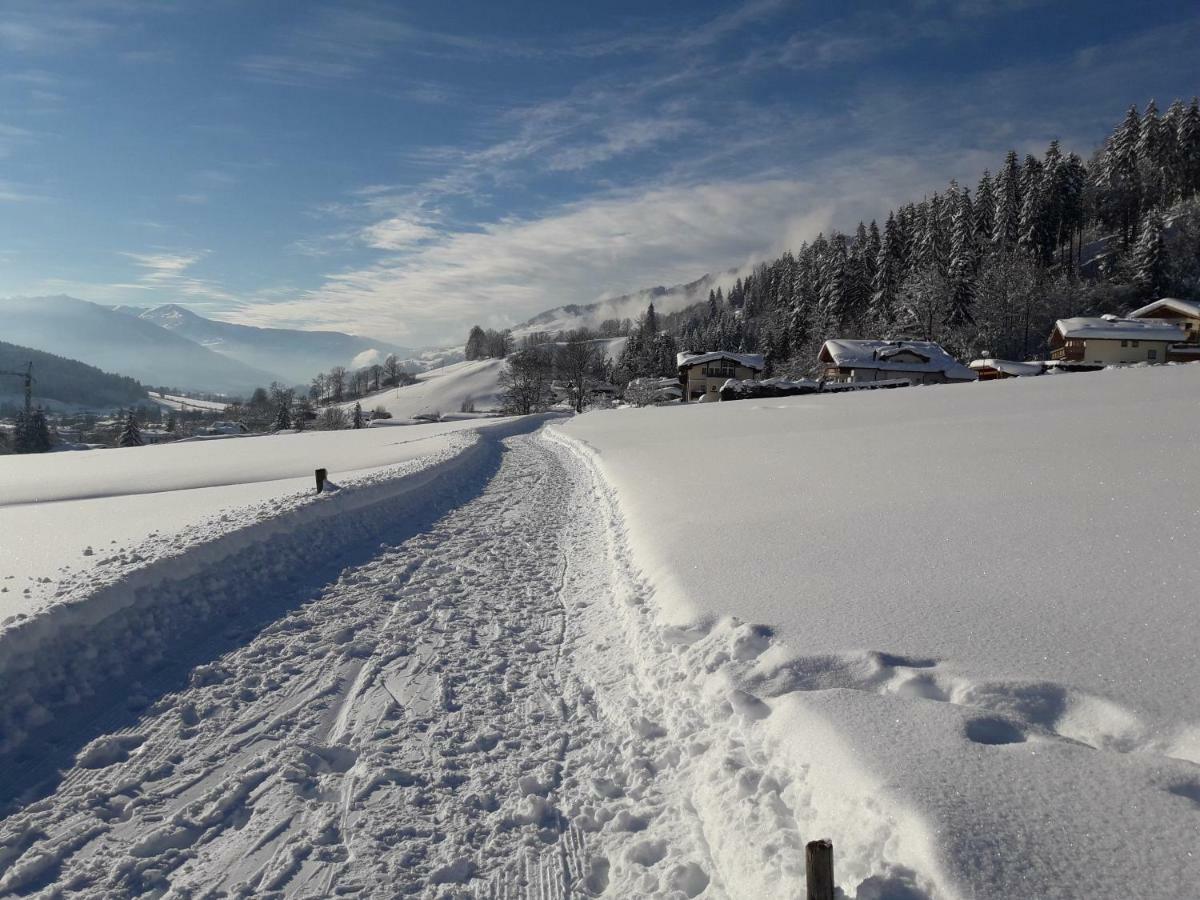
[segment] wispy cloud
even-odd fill
[[[655,284],[689,281],[704,273],[747,264],[841,222],[875,211],[879,203],[926,183],[932,173],[905,160],[859,161],[829,172],[820,183],[786,179],[667,186],[645,191],[627,191],[568,205],[536,219],[503,219],[474,230],[445,234],[407,252],[390,254],[373,265],[332,274],[321,288],[285,301],[240,309],[237,319],[250,324],[305,324],[428,342],[459,340],[465,322],[501,326],[566,302],[581,303]]]
[[[474,37],[419,28],[402,20],[393,12],[387,14],[370,9],[341,6],[321,9],[319,13],[290,28],[279,38],[277,49],[253,55],[241,63],[244,70],[251,78],[286,85],[309,85],[316,82],[345,80],[361,74],[392,50],[399,48],[418,55],[441,56],[527,56],[537,51],[521,41]]]
[[[440,232],[429,224],[409,217],[393,217],[367,227],[362,233],[362,237],[370,247],[382,250],[405,250],[437,237]]]
[[[48,197],[41,193],[18,184],[0,180],[0,203],[25,203],[46,201]]]
[[[236,297],[212,281],[195,276],[191,270],[209,254],[207,250],[154,250],[149,252],[120,252],[121,256],[133,261],[141,273],[135,281],[118,284],[113,287],[175,295],[179,299],[189,300],[201,304],[207,303],[225,306],[239,302]]]
[[[647,53],[682,56],[702,51],[728,36],[787,7],[789,0],[748,0],[735,8],[689,26],[675,22],[653,26],[637,23],[618,32],[558,35],[551,39],[533,39],[449,32],[420,28],[398,17],[394,10],[385,14],[375,9],[346,6],[327,8],[285,31],[271,50],[253,55],[243,61],[242,68],[251,78],[284,85],[305,86],[317,83],[342,81],[362,75],[392,52],[401,49],[408,55],[472,60],[505,58],[528,59],[599,58]],[[424,97],[440,96],[439,92],[424,90]],[[412,89],[416,97],[422,96],[421,86]]]

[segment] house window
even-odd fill
[[[1121,340],[1120,345],[1123,349],[1128,347],[1128,341],[1126,340]]]
[[[1157,360],[1157,350],[1151,349],[1147,351],[1147,360]]]
[[[1134,339],[1131,343],[1132,347],[1136,347],[1135,348],[1139,346],[1139,341]]]
[[[722,361],[708,365],[707,372],[708,377],[734,378],[736,369],[735,364],[728,361]]]

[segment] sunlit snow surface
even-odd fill
[[[469,421],[396,428],[237,437],[132,448],[0,458],[0,620],[16,613],[31,613],[53,596],[64,573],[85,573],[103,561],[115,558],[151,534],[164,538],[227,509],[313,491],[315,468],[325,467],[333,481],[431,455],[446,448],[450,434],[477,426]]]
[[[397,421],[410,420],[418,416],[457,415],[466,403],[480,411],[495,410],[501,406],[499,379],[506,363],[501,358],[460,362],[432,369],[419,375],[416,384],[380,391],[362,399],[361,406],[367,413],[381,406]],[[353,406],[352,402],[344,405],[348,408]]]
[[[738,688],[728,702],[760,721],[778,763],[805,776],[806,819],[816,832],[831,834],[852,869],[883,853],[954,895],[1001,896],[1018,884],[1023,896],[1183,895],[1200,873],[1195,837],[1200,818],[1199,590],[1194,553],[1200,542],[1200,366],[1172,366],[846,395],[607,412],[584,416],[554,429],[582,444],[616,492],[635,559],[653,584],[659,617],[689,644],[728,634],[696,660]]]

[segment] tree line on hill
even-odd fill
[[[761,352],[771,374],[802,375],[813,371],[820,346],[830,337],[936,340],[961,359],[982,356],[1025,359],[1045,352],[1045,341],[1055,319],[1087,313],[1121,312],[1159,296],[1200,294],[1200,106],[1194,98],[1188,106],[1176,100],[1163,115],[1152,100],[1142,112],[1133,106],[1088,162],[1053,141],[1040,158],[1010,151],[995,173],[985,170],[973,191],[952,181],[945,190],[888,212],[882,222],[859,223],[852,236],[834,230],[760,265],[729,288],[711,291],[707,301],[669,315],[656,315],[652,305],[630,331],[630,339],[617,366],[618,378],[675,375],[675,349]]]
[[[0,394],[18,396],[24,387],[14,373],[24,372],[29,362],[33,363],[36,395],[41,400],[47,399],[82,407],[108,408],[147,400],[147,391],[136,379],[108,373],[79,361],[38,350],[0,341],[0,374],[4,381]]]
[[[320,405],[343,402],[364,397],[368,394],[388,388],[403,386],[416,383],[416,377],[404,369],[395,355],[390,353],[381,364],[374,364],[352,371],[340,366],[318,374],[311,381],[307,392],[308,398],[313,404]]]

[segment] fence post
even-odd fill
[[[823,839],[807,843],[805,855],[807,886],[807,900],[834,900],[833,855],[833,846],[831,840]]]
[[[316,492],[320,494],[323,490],[327,475],[327,470],[324,468],[319,468],[315,470]]]

